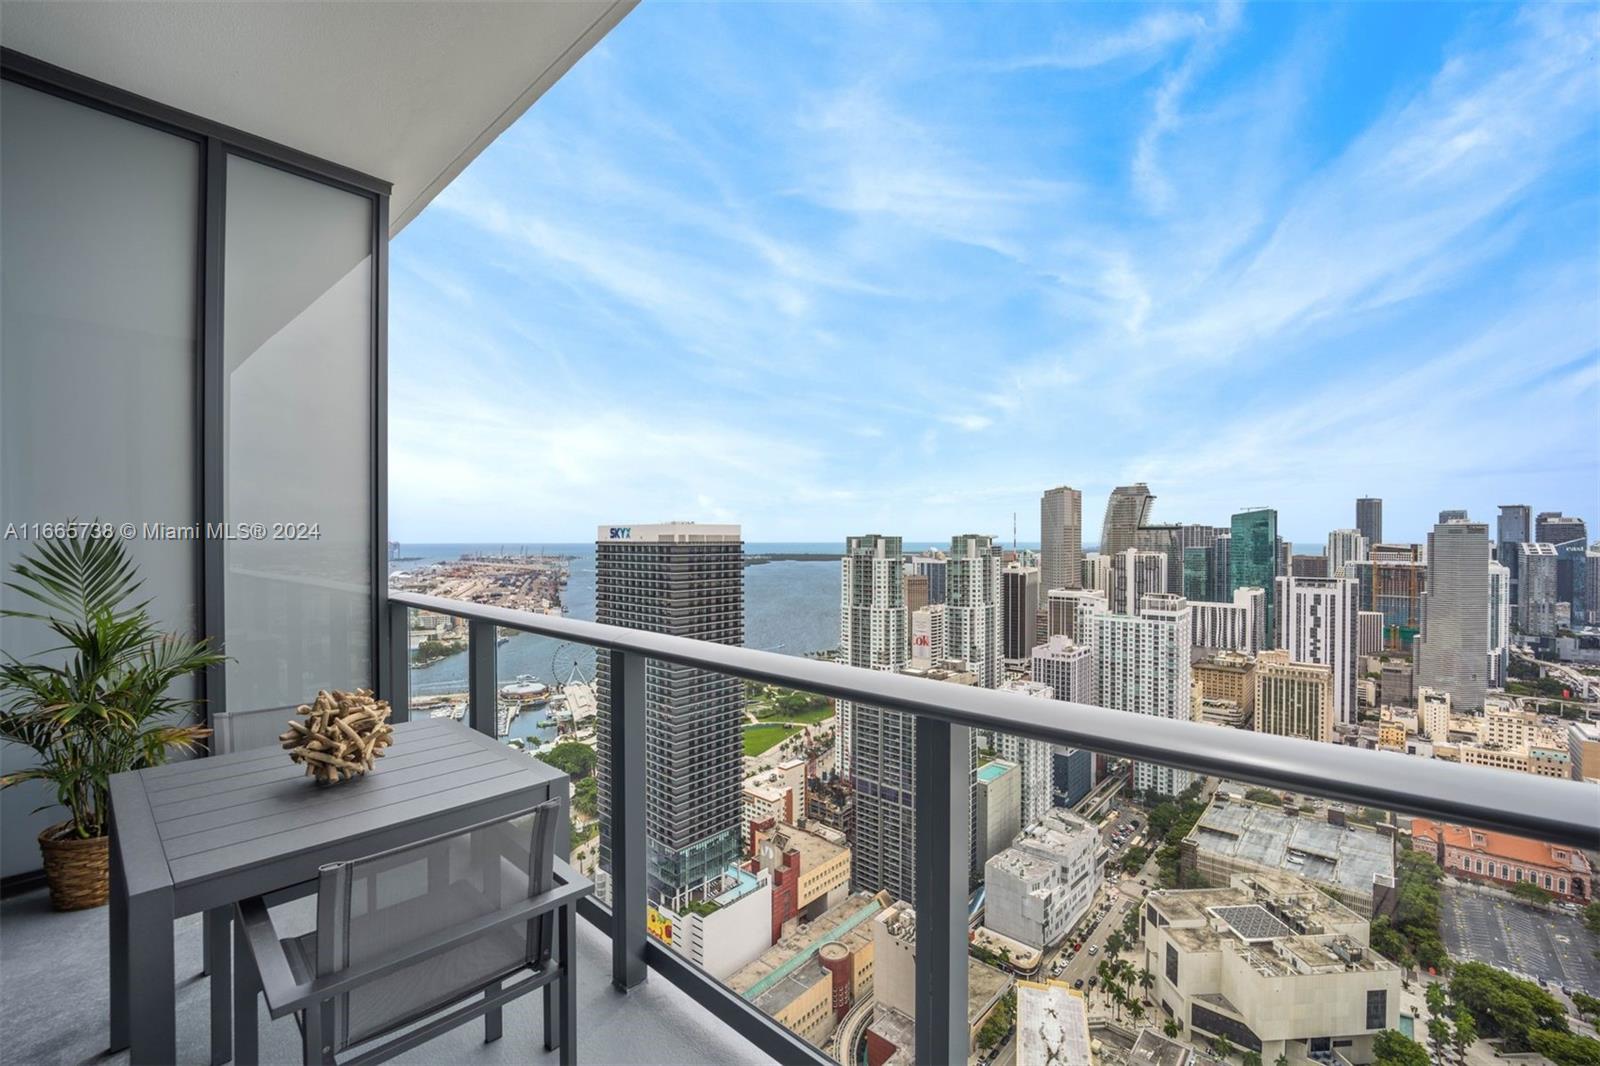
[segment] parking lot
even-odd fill
[[[1600,996],[1600,962],[1593,954],[1600,946],[1600,939],[1586,931],[1579,916],[1553,912],[1483,894],[1460,885],[1441,885],[1441,931],[1446,949],[1452,958],[1482,962],[1555,985]]]

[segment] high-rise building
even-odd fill
[[[1227,601],[1232,590],[1231,581],[1231,533],[1220,533],[1213,542],[1211,552],[1211,563],[1212,569],[1209,587],[1210,594],[1207,598],[1212,601]]]
[[[1520,581],[1518,545],[1533,538],[1533,522],[1531,508],[1524,504],[1500,505],[1497,526],[1496,560],[1507,567],[1510,573],[1511,624],[1515,629],[1518,624],[1518,612],[1520,604],[1519,587]]]
[[[1041,500],[1041,536],[1040,573],[1043,591],[1047,593],[1054,588],[1080,588],[1082,549],[1081,491],[1064,486],[1045,490]]]
[[[1570,616],[1572,625],[1582,625],[1587,618],[1590,605],[1587,600],[1587,579],[1586,574],[1589,550],[1583,539],[1577,538],[1552,544],[1556,552],[1557,600],[1570,604]]]
[[[1032,651],[1030,680],[1050,687],[1054,699],[1097,706],[1095,665],[1091,648],[1062,635],[1054,635]],[[1052,782],[1057,806],[1076,804],[1094,783],[1094,752],[1057,745],[1052,750]],[[1103,600],[1089,608],[1085,616],[1105,610]]]
[[[1554,545],[1537,542],[1525,542],[1519,545],[1519,587],[1520,603],[1516,618],[1522,631],[1534,636],[1555,636],[1558,626],[1558,557]]]
[[[1110,587],[1111,556],[1097,552],[1085,554],[1081,567],[1081,588],[1089,590],[1093,590],[1109,595]]]
[[[1061,635],[1081,643],[1086,642],[1088,638],[1081,620],[1087,612],[1108,610],[1107,596],[1102,592],[1091,589],[1058,589],[1050,592],[1047,598],[1047,635],[1052,637]]]
[[[1182,594],[1192,601],[1210,601],[1215,599],[1215,589],[1212,583],[1213,570],[1212,558],[1213,550],[1209,547],[1189,547],[1183,549]]]
[[[1384,620],[1381,612],[1374,611],[1358,610],[1358,654],[1362,656],[1377,656],[1382,653]],[[1359,587],[1356,595],[1359,603]]]
[[[1012,563],[1005,566],[1002,572],[1003,657],[1008,660],[1022,660],[1027,658],[1034,645],[1041,590],[1039,568]]]
[[[1166,556],[1160,552],[1134,549],[1129,549],[1112,557],[1111,562],[1108,601],[1112,609],[1120,613],[1135,614],[1143,596],[1168,592],[1167,578],[1168,572]]]
[[[1161,594],[1144,597],[1137,615],[1119,613],[1090,615],[1091,646],[1096,666],[1098,700],[1101,705],[1123,711],[1186,721],[1191,719],[1190,608],[1184,597]],[[1183,791],[1195,780],[1192,773],[1153,763],[1137,762],[1134,768],[1135,788],[1171,797]]]
[[[1285,651],[1292,662],[1327,666],[1331,673],[1334,724],[1355,726],[1358,715],[1357,674],[1358,652],[1358,613],[1356,580],[1344,578],[1279,578],[1278,583],[1280,634],[1276,646]]]
[[[905,601],[905,588],[900,537],[872,534],[847,538],[841,563],[840,606],[840,662],[875,670],[898,671],[909,656],[909,617]],[[841,775],[850,776],[855,740],[854,720],[857,707],[850,701],[840,700],[836,702],[837,761]],[[873,732],[879,727],[875,718],[866,728]]]
[[[1262,650],[1267,644],[1265,628],[1265,591],[1254,586],[1234,590],[1230,602],[1190,601],[1192,647],[1215,651],[1233,651],[1253,655]]]
[[[1457,711],[1482,709],[1486,687],[1486,650],[1489,645],[1487,568],[1489,564],[1488,524],[1457,521],[1436,524],[1428,539],[1428,586],[1422,604],[1422,623],[1417,654],[1417,685],[1448,693]]]
[[[649,784],[645,815],[647,893],[654,900],[672,899],[718,878],[740,856],[743,764],[744,683],[732,676],[648,658],[645,668],[645,776]],[[595,614],[596,622],[732,645],[744,643],[743,543],[738,525],[660,524],[599,526],[596,545]],[[597,659],[597,736],[601,866],[609,870],[609,714],[612,681],[607,656]]]
[[[1326,576],[1337,578],[1344,577],[1354,577],[1353,573],[1344,573],[1346,563],[1364,560],[1368,555],[1368,544],[1365,538],[1357,529],[1339,529],[1330,532],[1327,539],[1326,554],[1328,559]]]
[[[1057,700],[1093,705],[1097,705],[1096,690],[1096,675],[1092,649],[1086,644],[1077,643],[1068,637],[1057,635],[1033,650],[1030,665],[1030,680],[1048,686]]]
[[[1329,558],[1325,555],[1295,554],[1291,556],[1289,575],[1294,577],[1315,578],[1326,578],[1330,576]]]
[[[1364,497],[1356,499],[1356,528],[1371,546],[1383,541],[1383,502],[1381,498]]]
[[[1001,597],[1000,545],[989,535],[968,534],[952,537],[949,558],[946,607],[949,653],[952,658],[962,660],[977,677],[979,687],[996,688],[1003,678],[1003,631],[1001,621]]]
[[[911,642],[910,655],[913,660],[924,660],[930,663],[944,661],[949,658],[946,617],[947,607],[942,603],[928,605],[911,612]]]
[[[976,792],[979,862],[986,862],[989,857],[1008,848],[1022,827],[1021,812],[1021,771],[1017,765],[1001,759],[994,759],[976,768]]]
[[[1053,773],[1052,746],[1049,742],[1012,734],[996,733],[994,737],[994,750],[999,757],[1017,765],[1021,773],[1021,819],[1024,826],[1034,824],[1052,805]],[[999,686],[1001,691],[1016,692],[1036,699],[1051,700],[1055,698],[1053,688],[1049,684],[1028,680],[1007,680]]]
[[[1585,560],[1584,599],[1587,609],[1587,624],[1592,625],[1600,625],[1600,541],[1589,547]]]
[[[906,605],[908,611],[913,612],[930,604],[930,582],[928,576],[908,572],[905,576],[906,590]]]
[[[1098,552],[1105,556],[1113,556],[1136,546],[1135,541],[1138,528],[1147,524],[1155,499],[1144,482],[1114,488],[1108,499],[1100,540],[1097,546]]]
[[[928,603],[945,603],[946,596],[947,561],[941,554],[923,553],[909,557],[906,564],[907,573],[924,577],[928,580]]]
[[[1375,611],[1383,615],[1383,651],[1393,654],[1411,654],[1414,639],[1421,628],[1421,605],[1428,574],[1421,545],[1376,545],[1371,548],[1367,559],[1346,564],[1358,581],[1360,610]]]
[[[1504,689],[1506,683],[1509,660],[1510,634],[1510,572],[1508,567],[1498,562],[1491,562],[1488,567],[1488,657],[1486,678],[1488,687]]]
[[[1287,650],[1268,650],[1257,657],[1254,673],[1255,693],[1254,723],[1257,732],[1328,742],[1332,741],[1334,718],[1333,672],[1325,665],[1295,662]]]
[[[1275,579],[1278,570],[1277,549],[1277,512],[1269,508],[1254,508],[1233,515],[1231,529],[1229,594],[1242,587],[1258,587],[1266,591],[1264,629],[1269,636],[1276,632],[1275,597]]]
[[[1536,541],[1555,545],[1574,540],[1587,541],[1586,524],[1582,518],[1566,516],[1559,512],[1541,512],[1535,520]]]

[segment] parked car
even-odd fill
[[[1093,956],[1097,954],[1098,949],[1096,945],[1091,945],[1088,949],[1088,955]]]
[[[1076,989],[1082,989],[1084,986],[1084,980],[1081,978],[1075,980],[1073,987]]]

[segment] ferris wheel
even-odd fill
[[[590,679],[585,669],[584,662],[588,648],[569,641],[563,641],[558,644],[552,657],[551,668],[551,676],[555,683],[563,687],[573,684],[587,684]]]

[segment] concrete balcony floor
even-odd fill
[[[125,1063],[127,1054],[108,1055],[107,908],[60,914],[51,911],[45,891],[41,888],[0,902],[0,1061],[21,1064]],[[579,1062],[625,1066],[633,1064],[763,1064],[773,1061],[660,975],[652,973],[645,985],[624,996],[610,987],[610,940],[580,918],[578,926],[579,1001]],[[471,1023],[394,1060],[408,1064],[482,1066],[556,1062],[556,1053],[543,1051],[541,997],[536,992],[505,1008],[503,1038],[494,1044],[483,1044],[481,1023]],[[191,916],[176,922],[177,1048],[180,1063],[209,1064],[209,981],[200,975],[201,917]],[[262,1063],[299,1063],[299,1031],[292,1018],[273,1021],[260,1009]]]

